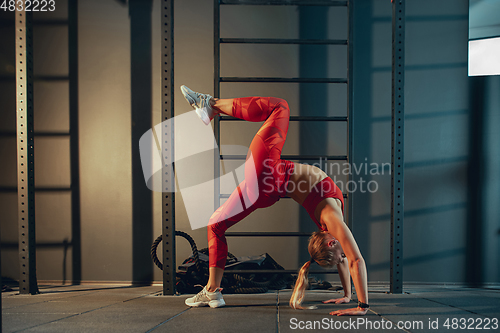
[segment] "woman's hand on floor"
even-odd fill
[[[331,299],[326,301],[322,301],[322,303],[326,304],[331,303],[337,304],[348,303],[350,302],[350,298],[346,296],[343,296],[345,297],[335,299]]]

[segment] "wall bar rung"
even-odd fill
[[[266,5],[297,6],[347,6],[347,1],[331,0],[313,0],[309,1],[305,0],[220,0],[220,5]]]
[[[292,270],[236,270],[226,269],[223,274],[294,274],[298,273],[300,269]],[[309,274],[338,274],[338,271],[320,270],[309,270]]]
[[[348,117],[342,117],[338,116],[334,117],[312,116],[290,116],[289,120],[292,121],[321,121],[342,122],[346,122],[348,121]],[[220,116],[219,119],[221,121],[245,121],[243,120],[238,118],[227,116]]]
[[[55,81],[69,81],[71,77],[63,75],[58,76],[54,75],[46,75],[44,76],[36,76],[34,77],[34,81],[50,81],[48,82]]]
[[[347,160],[347,156],[345,155],[333,155],[329,156],[319,155],[283,155],[282,154],[281,159],[288,160],[317,160],[321,158],[321,159],[330,160]],[[247,156],[248,155],[220,155],[220,159],[225,160],[245,160]]]
[[[226,231],[225,236],[236,237],[294,237],[298,236],[303,237],[307,237],[311,236],[312,233],[302,232],[227,232]]]
[[[49,20],[39,19],[38,20],[34,20],[33,24],[36,26],[42,25],[45,26],[49,25],[50,26],[66,26],[69,24],[69,20],[65,19],[53,19]]]
[[[72,135],[70,134],[72,133],[64,132],[35,132],[33,134],[36,138],[37,136],[42,137],[57,137],[64,136],[64,137]],[[18,133],[14,132],[0,132],[0,137],[16,137]]]
[[[220,82],[251,82],[274,83],[340,83],[345,84],[349,81],[344,78],[292,78],[270,77],[220,77]]]
[[[230,197],[230,194],[221,194],[220,193],[219,198],[223,199],[226,198],[226,199]],[[345,199],[349,197],[348,196],[347,194],[343,194],[343,198]],[[281,199],[291,199],[291,197],[286,196]]]
[[[235,44],[298,44],[321,45],[347,45],[348,41],[344,39],[279,39],[257,38],[220,38],[220,43]]]

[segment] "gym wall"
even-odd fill
[[[68,26],[59,22],[67,18],[67,1],[58,0],[56,13],[35,15],[35,76],[46,78],[35,83],[35,157],[37,246],[37,272],[39,281],[72,282],[162,282],[161,272],[149,261],[149,245],[161,232],[161,195],[145,190],[142,172],[137,166],[138,136],[161,121],[160,1],[84,0],[78,6],[78,109],[70,111],[68,71]],[[404,274],[405,282],[500,282],[498,263],[500,253],[499,233],[500,155],[499,77],[467,78],[468,0],[408,0],[406,30],[406,84]],[[354,191],[355,210],[353,232],[367,264],[370,282],[389,281],[390,191],[390,170],[382,165],[391,158],[391,5],[389,0],[355,0],[354,17],[354,164],[358,167],[368,164],[368,174],[354,175],[354,181],[377,182],[376,193]],[[18,279],[15,113],[15,67],[13,18],[0,11],[0,157],[1,270],[3,278]],[[345,77],[346,51],[344,46],[246,45],[221,45],[221,76]],[[221,37],[313,38],[346,38],[347,18],[346,9],[228,6],[221,9]],[[213,1],[175,1],[175,115],[191,111],[177,87],[184,84],[198,91],[213,93]],[[335,85],[295,84],[221,83],[221,97],[237,97],[254,95],[283,97],[289,102],[292,115],[346,115],[346,88]],[[342,125],[315,123],[291,124],[283,154],[346,154],[346,130]],[[229,231],[314,231],[315,225],[302,207],[285,198],[274,206],[255,212]],[[267,238],[228,238],[229,251],[238,256],[268,253],[287,269],[298,268],[308,257],[304,239]],[[221,125],[221,143],[247,146],[261,124],[227,122]],[[191,234],[200,249],[207,246],[206,228],[191,230],[181,193],[176,193],[176,228]],[[79,184],[69,191],[71,154],[69,137],[71,117],[78,117]],[[187,242],[177,237],[177,264],[191,253]],[[72,221],[71,200],[76,190],[80,196],[78,225]],[[76,231],[80,238],[80,260],[74,261],[72,235]],[[379,174],[370,174],[370,162],[380,165]],[[336,281],[337,276],[325,275],[320,278]],[[206,168],[213,168],[213,160],[205,160]],[[40,20],[54,20],[60,24],[49,24]],[[342,175],[336,175],[338,181],[346,181]]]

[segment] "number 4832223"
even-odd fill
[[[4,11],[27,11],[38,12],[51,11],[55,11],[55,0],[4,0],[0,6],[0,9]]]

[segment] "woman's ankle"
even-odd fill
[[[214,292],[220,287],[214,286],[210,286],[208,285],[205,287],[208,292]]]
[[[210,105],[212,109],[214,114],[218,114],[220,113],[220,109],[218,107],[217,102],[219,99],[212,98],[210,101]]]

